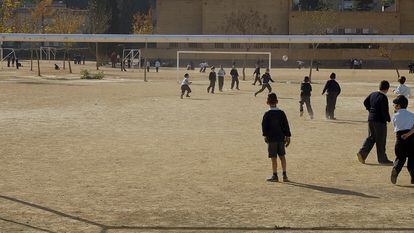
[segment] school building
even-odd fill
[[[166,0],[156,0],[154,10],[155,34],[277,34],[286,35],[309,34],[345,34],[353,35],[358,34],[367,35],[414,34],[414,0],[400,0],[390,1],[386,4],[381,0],[364,1],[346,0],[323,0],[319,6],[303,5],[297,0]],[[317,60],[348,60],[352,58],[367,60],[385,60],[381,53],[378,45],[335,45],[325,44],[320,46],[317,53]],[[153,44],[154,49],[150,49],[150,56],[155,58],[174,59],[176,50],[201,50],[246,51],[245,45],[235,44],[196,44],[192,43],[182,44]],[[305,60],[310,59],[311,50],[309,45],[254,44],[249,46],[251,51],[271,51],[275,58],[284,54],[289,54],[289,58]],[[241,16],[258,16],[262,19],[264,28],[251,30],[253,33],[246,32],[242,33],[234,28],[235,21],[229,18],[240,18],[237,24],[245,22]],[[414,60],[414,47],[410,45],[394,45],[392,49],[392,59],[404,61]],[[320,10],[321,6],[327,10]],[[215,58],[211,55],[210,60]]]

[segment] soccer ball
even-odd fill
[[[283,61],[287,62],[288,60],[288,56],[287,55],[283,55],[282,58]]]

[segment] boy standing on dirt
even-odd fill
[[[186,91],[187,91],[187,93],[186,97],[190,97],[189,93],[190,94],[192,92],[190,87],[188,86],[192,83],[190,82],[189,81],[189,75],[187,72],[184,76],[184,78],[181,84],[181,91],[182,91],[181,95],[181,99],[183,99],[183,97]]]
[[[272,182],[279,182],[277,171],[277,157],[279,156],[282,165],[283,175],[283,182],[289,182],[286,171],[286,168],[285,147],[289,147],[291,134],[289,124],[285,113],[277,107],[278,99],[275,93],[270,93],[267,99],[267,103],[270,107],[270,110],[264,114],[262,124],[262,130],[265,141],[268,145],[268,155],[272,162],[273,175],[266,180]]]
[[[215,86],[217,75],[215,71],[215,67],[213,65],[211,68],[211,71],[209,75],[209,79],[210,83],[208,89],[207,87],[207,92],[210,93],[210,89],[211,89],[211,93],[214,94]]]
[[[307,76],[306,76],[301,84],[301,89],[300,102],[299,100],[300,106],[300,116],[302,117],[304,113],[304,110],[303,105],[306,104],[307,110],[309,115],[312,120],[314,115],[313,110],[311,104],[310,98],[311,98],[312,87],[310,82],[310,78]]]
[[[396,184],[398,176],[404,166],[404,165],[408,157],[407,168],[410,174],[411,178],[411,184],[414,184],[414,136],[412,135],[414,132],[414,114],[410,112],[406,109],[408,105],[408,99],[404,95],[400,95],[395,99],[393,101],[395,114],[392,120],[394,126],[394,130],[396,134],[396,138],[395,151],[396,157],[392,171],[391,176],[391,183]]]
[[[272,88],[270,84],[270,82],[274,82],[274,81],[271,77],[270,72],[270,68],[269,70],[267,67],[266,72],[262,77],[262,88],[254,94],[255,97],[260,93],[264,91],[267,88],[270,94],[272,92]]]

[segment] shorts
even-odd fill
[[[269,158],[274,158],[278,156],[281,157],[286,155],[285,147],[285,143],[283,142],[269,142],[268,144],[268,148]]]
[[[186,91],[189,93],[191,93],[191,88],[187,85],[182,85],[181,87],[181,91],[184,93]]]

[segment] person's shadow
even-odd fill
[[[300,183],[291,181],[289,182],[283,183],[285,184],[297,187],[309,189],[321,192],[339,195],[344,195],[361,197],[366,198],[378,198],[380,197],[373,196],[358,192],[349,190],[336,188],[320,186],[308,184]]]

